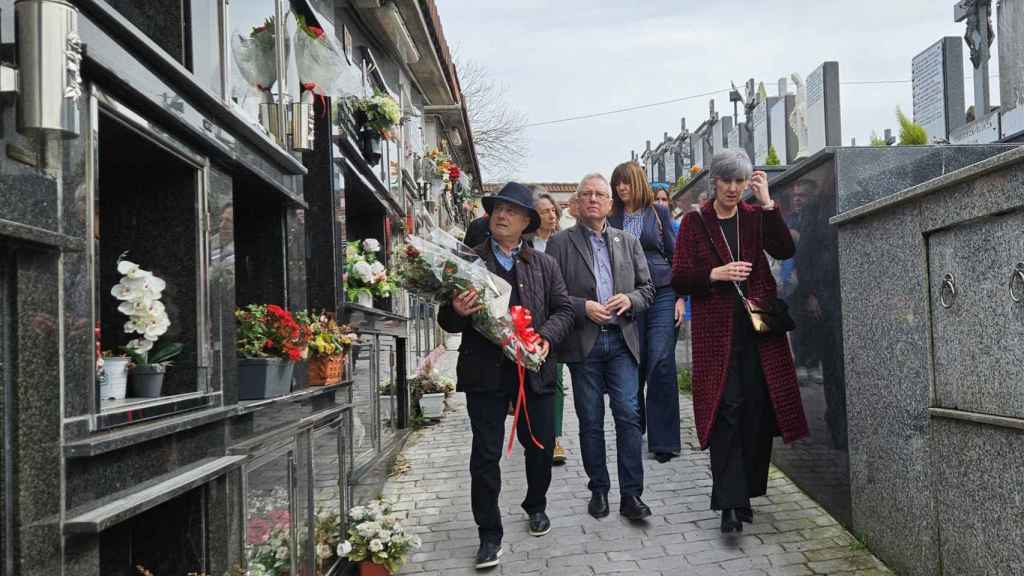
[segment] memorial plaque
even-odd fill
[[[1000,115],[995,112],[983,118],[965,125],[953,131],[950,135],[949,139],[951,144],[983,144],[995,142],[1000,140]]]
[[[731,149],[736,149],[741,148],[740,139],[739,126],[733,126],[726,135],[726,148]]]

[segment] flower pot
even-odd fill
[[[338,384],[341,380],[342,376],[344,360],[344,355],[336,355],[323,357],[325,356],[310,357],[307,361],[307,384],[310,386],[318,386]]]
[[[239,400],[251,400],[271,398],[287,394],[290,390],[294,363],[278,358],[250,358],[252,359],[238,359]]]
[[[373,298],[372,294],[365,292],[360,292],[357,297],[357,304],[369,308],[373,308]]]
[[[431,393],[429,394],[423,394],[419,400],[419,405],[423,418],[441,418],[443,415],[445,393]]]
[[[391,574],[384,565],[368,561],[360,561],[358,572],[359,576],[391,576]]]
[[[377,131],[367,128],[363,128],[359,134],[361,150],[365,159],[370,166],[376,166],[379,162],[381,158],[381,136]]]
[[[389,395],[382,395],[379,397],[380,403],[380,412],[381,422],[387,422],[391,420],[391,409],[393,396]]]
[[[103,360],[103,370],[106,378],[100,388],[100,395],[102,400],[121,400],[126,397],[127,383],[127,368],[130,361],[129,357],[110,357]]]
[[[129,371],[131,392],[131,397],[148,398],[157,398],[161,396],[162,386],[166,369],[161,365],[139,365],[134,367]]]

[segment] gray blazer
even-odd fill
[[[556,349],[557,360],[565,363],[582,362],[593,348],[599,334],[599,326],[586,315],[585,304],[586,300],[597,300],[595,275],[590,240],[582,223],[558,233],[548,240],[545,252],[558,262],[574,309],[575,327]],[[640,337],[635,315],[644,311],[654,302],[655,288],[652,284],[644,251],[639,241],[632,234],[607,226],[610,262],[613,274],[613,294],[623,293],[629,297],[632,304],[631,310],[619,318],[619,324],[628,347],[638,362],[640,357]]]

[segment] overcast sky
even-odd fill
[[[507,103],[523,111],[533,123],[672,99],[728,88],[730,80],[741,86],[750,76],[765,83],[770,96],[776,95],[777,79],[796,71],[804,77],[826,59],[839,61],[840,81],[910,80],[912,58],[943,36],[963,36],[964,24],[953,23],[953,0],[722,0],[710,1],[672,0],[618,1],[602,0],[437,0],[447,39],[463,58],[473,59],[486,68],[494,80],[506,86]],[[678,135],[681,116],[692,130],[707,118],[709,96],[692,100],[607,116],[527,129],[528,156],[517,177],[529,181],[575,181],[591,170],[609,173],[615,164],[629,158],[630,150],[642,151],[646,139],[658,142],[666,131]],[[872,131],[898,128],[894,113],[897,105],[911,115],[911,83],[877,86],[847,85],[840,87],[843,143],[867,144]],[[727,92],[715,96],[718,111],[732,114]],[[971,79],[965,79],[966,107],[974,101]],[[998,79],[992,79],[992,104],[998,104]],[[995,43],[989,74],[998,73]],[[965,71],[970,75],[969,49],[964,45]]]

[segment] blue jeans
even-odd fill
[[[589,479],[588,487],[591,492],[607,494],[611,486],[606,461],[604,426],[604,393],[608,394],[615,423],[620,495],[640,497],[643,491],[642,443],[638,394],[638,365],[628,348],[620,330],[616,327],[601,332],[585,361],[568,364],[572,378],[574,403],[580,425],[580,444],[582,460]]]
[[[674,308],[677,297],[672,287],[668,286],[657,289],[654,304],[643,314],[643,367],[645,375],[646,399],[645,405],[648,446],[650,452],[679,454],[681,450],[680,412],[675,355],[677,333],[674,316]]]

